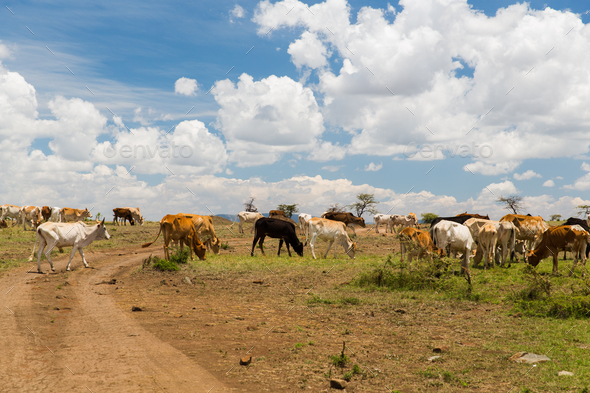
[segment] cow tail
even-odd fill
[[[37,245],[39,238],[39,228],[37,228],[36,233],[36,237],[33,249],[31,254],[28,260],[29,262],[33,261],[33,260],[35,249]]]
[[[162,225],[160,225],[160,228],[158,233],[156,237],[153,242],[146,243],[141,246],[142,248],[146,248],[153,244],[158,239],[160,234],[162,230]]]

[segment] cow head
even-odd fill
[[[209,238],[205,243],[208,249],[209,248],[215,255],[219,254],[220,250],[221,243],[219,238],[215,238],[215,241],[213,241],[213,238]]]
[[[108,232],[104,223],[106,219],[102,218],[104,219],[101,222],[96,225],[97,229],[97,237],[94,239],[97,240],[106,239],[106,240],[110,239],[110,236]]]
[[[366,227],[365,223],[364,218],[360,217],[353,217],[355,223],[359,225],[364,228]]]
[[[356,249],[357,249],[356,244],[356,242],[353,242],[351,246],[350,246],[346,252],[346,253],[351,259],[355,259]]]
[[[296,253],[300,256],[303,257],[303,251],[304,247],[303,243],[299,242],[297,244],[293,244],[293,248]]]
[[[85,210],[81,212],[79,217],[83,219],[92,217],[91,213],[90,212],[86,207]],[[104,223],[104,220],[103,221]]]
[[[538,255],[534,250],[530,250],[526,254],[525,253],[527,262],[532,266],[535,267],[538,265],[543,258],[543,255]]]
[[[206,258],[205,256],[207,248],[206,247],[198,238],[198,236],[193,236],[193,250],[199,259],[200,260],[205,260]]]

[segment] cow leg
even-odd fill
[[[378,228],[379,228],[379,224],[380,223],[376,222],[375,227],[375,232],[378,234],[379,233]],[[386,227],[386,234],[387,232],[387,225]]]
[[[280,238],[279,243],[278,252],[277,256],[280,256],[280,252],[283,244],[283,238]],[[287,246],[288,248],[288,244],[287,242]]]
[[[316,234],[312,234],[311,238],[309,243],[312,255],[314,259],[317,259],[315,255],[314,248],[315,250],[315,244],[317,237],[317,235]]]
[[[238,232],[243,234],[242,222],[240,219],[239,224]]]
[[[356,236],[356,234],[355,230],[354,225],[350,225],[350,226],[352,230],[354,235]]]
[[[83,263],[84,263],[85,268],[89,268],[89,266],[86,260],[85,261],[85,256],[83,250],[83,248],[81,247],[79,248],[78,249],[80,255],[81,255]]]
[[[566,261],[567,251],[568,250],[564,250],[563,262],[564,261]]]
[[[328,248],[324,256],[325,260],[327,257],[328,253],[334,242],[334,240],[330,240]],[[336,257],[336,252],[335,254],[335,259]],[[333,248],[336,250],[336,247]]]
[[[71,262],[75,254],[78,249],[78,246],[76,245],[74,245],[72,249],[71,253],[66,269],[66,271],[70,271],[71,270],[70,268]]]
[[[558,253],[557,249],[553,250],[550,249],[553,255],[553,270],[552,275],[558,276]]]
[[[263,243],[265,239],[265,235],[263,235],[260,237],[259,246],[260,248],[263,256],[265,256],[265,253],[263,247]]]
[[[255,236],[254,240],[253,241],[251,253],[251,256],[254,256],[254,250],[257,243],[260,238],[260,236]]]
[[[40,236],[40,242],[42,238],[45,245],[45,252],[43,253],[38,254],[38,270],[41,274],[42,273],[40,265],[41,255],[44,253],[50,265],[52,271],[55,271],[53,262],[50,255],[58,240],[56,237],[51,236],[52,235],[56,236],[53,234],[49,234],[51,237],[51,240],[49,241],[42,236]]]
[[[290,258],[292,256],[290,250],[289,242],[285,240],[285,244]]]
[[[39,273],[43,273],[41,269],[41,264],[40,266],[41,260],[41,258],[43,254],[44,248],[46,247],[47,243],[44,237],[40,234],[39,235],[39,247],[37,257],[38,255],[38,271]],[[50,262],[50,263],[53,268],[52,262]]]

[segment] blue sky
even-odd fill
[[[290,0],[283,2],[136,2],[91,4],[76,2],[7,2],[0,12],[0,75],[19,75],[24,81],[6,79],[0,90],[7,98],[5,122],[0,121],[4,165],[14,166],[19,182],[6,182],[2,196],[8,204],[97,205],[104,212],[121,205],[146,206],[153,220],[176,209],[205,213],[210,204],[223,213],[238,211],[242,200],[254,194],[265,211],[281,203],[300,203],[302,210],[318,215],[330,203],[350,203],[358,192],[373,192],[384,202],[379,209],[404,214],[411,210],[444,214],[476,209],[501,212],[484,190],[495,196],[517,193],[526,198],[531,213],[572,215],[574,206],[589,200],[590,172],[587,167],[590,117],[583,103],[590,88],[588,50],[590,7],[580,1],[532,2],[520,5],[509,1],[416,1],[400,2],[330,0],[304,3]],[[162,150],[163,144],[184,141],[192,152],[190,159],[104,158],[104,148],[146,144]],[[301,184],[301,194],[277,191],[285,182]],[[47,171],[41,197],[34,179],[39,171]],[[425,148],[443,147],[445,159],[435,159]],[[182,78],[197,89],[181,91],[174,86]],[[423,160],[408,159],[421,145]],[[315,178],[311,192],[305,188],[309,178]],[[486,159],[472,155],[490,151]],[[82,184],[83,193],[70,183]]]

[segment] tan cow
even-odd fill
[[[402,229],[399,235],[401,254],[401,261],[404,262],[404,253],[409,250],[409,261],[411,264],[413,257],[417,256],[419,259],[436,254],[440,256],[444,255],[444,251],[436,247],[433,242],[429,232],[411,227],[407,227]]]
[[[551,227],[544,232],[541,240],[535,249],[528,252],[528,263],[536,267],[542,259],[553,256],[553,268],[552,275],[558,275],[558,251],[570,246],[573,253],[573,264],[569,274],[571,276],[576,266],[578,259],[578,255],[581,255],[581,260],[583,268],[582,273],[584,276],[586,259],[585,254],[586,248],[590,235],[579,226],[570,226],[564,225],[556,227]]]
[[[73,222],[82,221],[86,218],[92,217],[90,212],[86,207],[84,210],[65,207],[60,210],[61,220],[63,222]]]
[[[164,243],[164,251],[165,257],[168,261],[170,259],[169,250],[170,241],[180,242],[180,248],[182,252],[184,244],[188,245],[190,252],[190,259],[194,261],[193,250],[200,260],[205,260],[206,248],[200,240],[191,219],[181,214],[177,215],[167,215],[162,218],[160,222],[160,228],[155,240],[149,243],[142,244],[142,248],[148,247],[156,241],[161,233],[163,233]]]
[[[134,207],[125,207],[125,209],[128,209],[130,213],[132,218],[142,226],[143,226],[144,222],[144,218],[141,214],[140,209],[139,207],[132,208]]]
[[[501,260],[501,266],[504,266],[509,252],[514,252],[515,248],[516,229],[512,223],[506,221],[502,222],[476,218],[470,218],[462,224],[468,227],[474,240],[477,241],[479,237],[479,232],[486,224],[490,223],[494,225],[497,232],[497,246],[502,248],[502,252],[493,260],[497,261]],[[478,246],[476,254],[474,258],[474,265],[478,265],[484,257],[483,249]]]
[[[11,218],[12,222],[12,227],[14,227],[19,221],[20,217],[20,213],[21,207],[19,206],[9,204],[5,204],[1,206],[0,205],[1,217],[0,215],[0,220],[4,220],[7,218]]]
[[[41,208],[34,206],[23,206],[20,210],[19,220],[21,220],[23,224],[23,230],[27,231],[26,230],[26,225],[28,224],[36,230],[41,223],[43,218],[41,214]]]
[[[220,239],[216,236],[212,218],[211,216],[205,216],[193,214],[185,214],[181,213],[186,217],[191,219],[196,230],[198,235],[201,239],[205,236],[211,236],[202,242],[215,254],[220,254]]]
[[[492,266],[494,266],[494,256],[495,250],[498,234],[496,227],[493,223],[489,222],[482,227],[479,231],[478,235],[479,243],[485,258],[484,269],[487,269],[490,259],[492,262]]]
[[[239,233],[244,233],[243,228],[243,224],[246,223],[250,223],[255,224],[256,221],[260,218],[264,217],[261,213],[257,212],[249,212],[243,211],[239,213],[238,212],[239,226]],[[252,226],[251,232],[254,232],[254,226]]]
[[[346,231],[346,225],[344,222],[336,221],[330,219],[314,217],[308,221],[308,227],[307,232],[310,246],[313,258],[316,259],[315,252],[315,243],[318,238],[322,240],[330,242],[325,254],[323,258],[326,258],[330,249],[334,243],[334,258],[337,258],[337,245],[341,245],[344,249],[346,253],[351,259],[355,259],[356,247],[356,243],[351,241]]]

